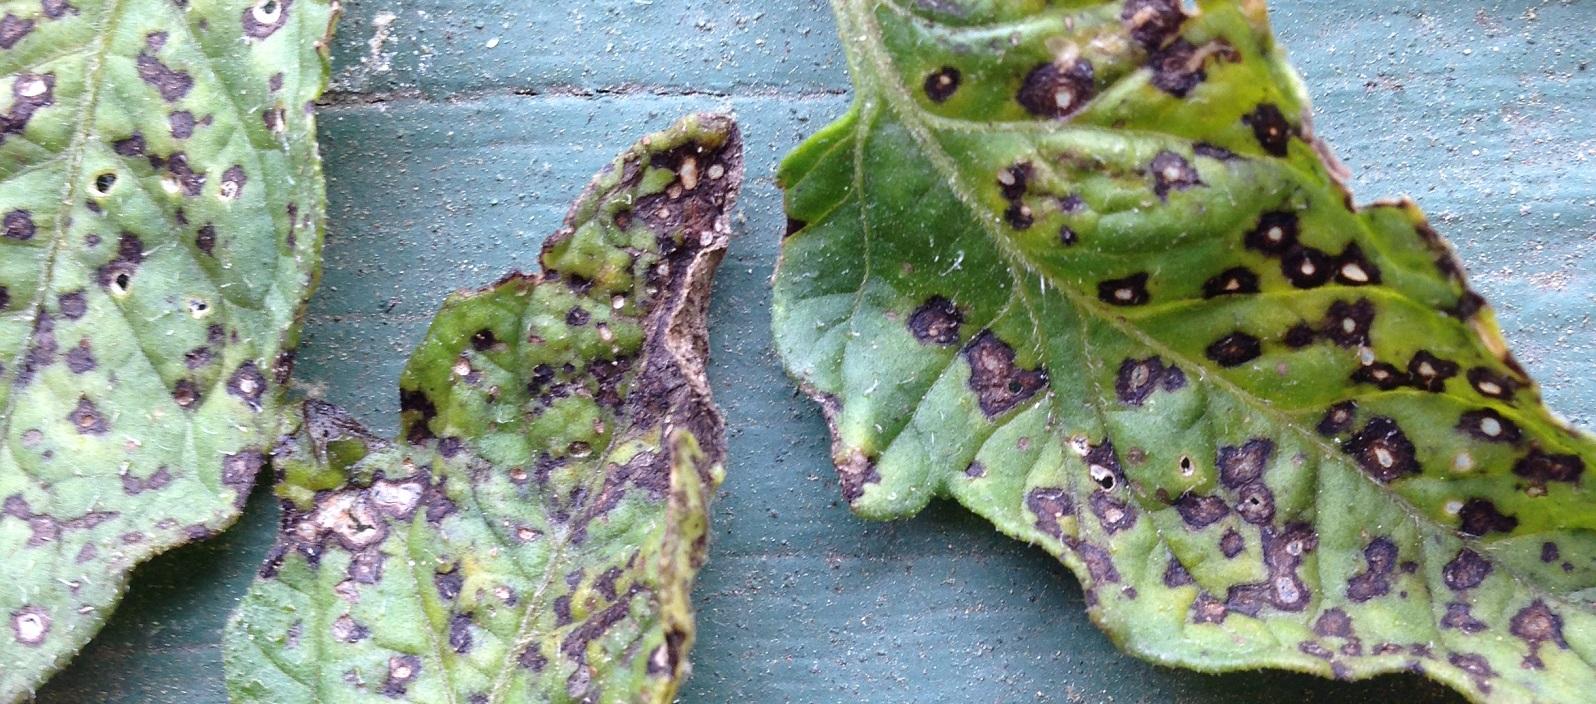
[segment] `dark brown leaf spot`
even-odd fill
[[[1256,225],[1244,236],[1244,243],[1247,248],[1272,256],[1280,256],[1296,248],[1300,234],[1298,215],[1290,212],[1277,211],[1263,214]]]
[[[1460,366],[1454,362],[1439,358],[1425,350],[1420,350],[1411,359],[1408,365],[1408,371],[1411,382],[1415,387],[1426,391],[1439,393],[1443,391],[1446,380],[1456,376]]]
[[[1166,566],[1162,579],[1165,586],[1173,589],[1194,584],[1194,580],[1191,574],[1175,557],[1171,556]]]
[[[1409,375],[1400,370],[1393,365],[1385,362],[1377,362],[1361,366],[1353,372],[1350,378],[1357,383],[1371,384],[1383,390],[1391,390],[1408,385],[1410,381]]]
[[[1228,559],[1233,559],[1245,550],[1245,540],[1241,534],[1232,529],[1227,529],[1220,539],[1219,545],[1221,553]]]
[[[72,348],[68,350],[64,356],[68,369],[75,374],[82,374],[91,371],[97,367],[97,361],[93,355],[89,341],[85,338]]]
[[[1184,98],[1206,79],[1205,64],[1210,52],[1209,47],[1200,49],[1181,37],[1152,53],[1147,64],[1152,73],[1151,82],[1157,88],[1177,98]]]
[[[966,347],[964,352],[971,371],[968,385],[977,395],[980,408],[989,419],[1007,412],[1036,395],[1047,384],[1047,375],[1044,369],[1024,370],[1014,365],[1015,353],[1012,347],[1001,340],[991,330],[983,330]]]
[[[1296,130],[1285,118],[1278,106],[1271,103],[1262,103],[1252,112],[1243,116],[1242,120],[1251,127],[1255,137],[1262,148],[1267,152],[1275,156],[1286,156],[1291,138]]]
[[[84,289],[78,289],[73,291],[63,293],[58,296],[58,306],[60,314],[68,320],[76,320],[81,318],[87,313],[87,298]]]
[[[1348,582],[1347,595],[1352,601],[1360,603],[1388,594],[1390,590],[1390,578],[1394,571],[1398,555],[1398,547],[1387,537],[1376,537],[1362,550],[1367,565],[1365,570],[1353,576]]]
[[[1479,586],[1494,568],[1489,561],[1471,549],[1465,548],[1443,567],[1443,578],[1448,587],[1456,591],[1462,591]]]
[[[1261,482],[1256,482],[1246,485],[1237,490],[1236,511],[1246,522],[1256,525],[1267,525],[1271,523],[1275,515],[1275,506],[1274,497],[1271,490]]]
[[[221,197],[226,200],[232,200],[241,196],[247,179],[244,169],[241,165],[234,165],[223,171],[219,185],[219,192]]]
[[[1420,470],[1414,447],[1395,421],[1387,417],[1375,416],[1343,446],[1343,451],[1353,457],[1366,474],[1382,483],[1388,483],[1405,476],[1418,474]]]
[[[1035,526],[1045,534],[1061,541],[1065,537],[1060,522],[1063,518],[1074,514],[1073,502],[1065,489],[1052,487],[1031,488],[1026,497],[1026,507],[1035,517]]]
[[[1483,396],[1496,399],[1511,401],[1518,386],[1517,382],[1505,376],[1483,367],[1473,367],[1467,373],[1467,377],[1474,389]]]
[[[1329,255],[1315,248],[1299,246],[1286,253],[1281,260],[1281,273],[1297,289],[1309,289],[1321,286],[1329,281],[1335,273],[1334,263]]]
[[[464,654],[471,650],[473,643],[473,639],[471,630],[472,624],[469,614],[456,614],[451,618],[448,634],[448,642],[452,651],[459,654]]]
[[[3,228],[3,236],[9,239],[23,241],[32,239],[36,233],[36,227],[28,210],[16,209],[6,213],[0,221],[0,228]]]
[[[1185,158],[1176,153],[1165,150],[1154,156],[1148,168],[1153,178],[1153,191],[1162,199],[1166,199],[1170,191],[1186,190],[1202,184],[1197,171]]]
[[[1150,297],[1146,286],[1149,274],[1142,272],[1118,279],[1105,280],[1098,283],[1098,296],[1103,302],[1119,306],[1131,306],[1142,305],[1148,302]]]
[[[381,693],[386,696],[397,699],[406,695],[409,685],[418,677],[422,667],[422,662],[419,657],[412,655],[392,656],[387,661],[387,671],[381,687]]]
[[[1314,625],[1314,632],[1321,637],[1348,638],[1353,637],[1355,633],[1351,617],[1343,610],[1339,608],[1330,608],[1321,613]]]
[[[1214,496],[1208,496],[1188,493],[1182,496],[1175,502],[1174,506],[1186,524],[1196,529],[1204,528],[1223,519],[1230,512],[1227,506],[1221,498]]]
[[[1538,655],[1539,648],[1546,643],[1551,643],[1564,650],[1569,648],[1563,634],[1563,618],[1554,612],[1539,598],[1513,615],[1509,625],[1510,632],[1515,636],[1525,641],[1531,647],[1531,653],[1525,663],[1538,669],[1545,668]]]
[[[1158,388],[1168,392],[1177,391],[1186,385],[1187,379],[1184,373],[1174,365],[1165,366],[1160,357],[1155,356],[1139,360],[1127,358],[1120,364],[1115,383],[1116,395],[1121,402],[1134,407],[1140,407]]]
[[[964,321],[964,315],[953,302],[941,296],[933,296],[912,313],[908,321],[908,328],[916,340],[924,344],[947,345],[956,344],[959,340],[959,327]]]
[[[1459,512],[1460,529],[1464,534],[1477,537],[1493,532],[1511,533],[1518,526],[1518,519],[1500,512],[1491,500],[1480,498],[1473,498],[1464,503]]]
[[[8,11],[0,21],[0,49],[9,50],[34,30],[35,25],[34,20],[20,18]]]
[[[34,605],[27,605],[11,613],[11,625],[15,641],[27,647],[37,647],[42,644],[50,632],[53,620],[44,608]]]
[[[1137,520],[1137,510],[1127,502],[1104,491],[1095,491],[1089,496],[1088,503],[1093,513],[1107,532],[1113,534],[1134,527]]]
[[[139,54],[136,59],[136,68],[140,79],[155,89],[166,102],[172,102],[182,99],[193,88],[194,80],[187,72],[171,68],[147,51]]]
[[[109,421],[99,410],[94,403],[85,396],[80,396],[75,407],[66,417],[68,421],[79,434],[88,435],[105,435],[109,430]]]
[[[254,411],[259,411],[262,407],[261,401],[266,389],[266,379],[252,360],[239,366],[227,381],[227,389],[228,393],[244,402]]]
[[[934,103],[942,103],[952,97],[959,87],[961,79],[961,73],[957,68],[950,66],[945,66],[940,69],[928,75],[924,82],[924,90],[928,98]]]
[[[1236,489],[1259,480],[1262,476],[1275,449],[1275,445],[1272,440],[1265,438],[1255,438],[1247,441],[1240,446],[1224,446],[1219,449],[1216,459],[1216,465],[1219,469],[1221,482],[1227,487]]]
[[[1213,298],[1224,295],[1243,294],[1252,294],[1260,292],[1258,275],[1246,267],[1233,267],[1222,272],[1206,281],[1203,286],[1203,292],[1204,298]]]
[[[1017,95],[1017,100],[1023,108],[1033,115],[1055,119],[1063,119],[1080,110],[1095,94],[1095,79],[1093,65],[1085,59],[1076,59],[1067,66],[1062,66],[1055,62],[1047,62],[1034,67],[1024,78]]]
[[[1484,630],[1489,626],[1473,617],[1469,604],[1461,602],[1452,602],[1447,604],[1445,614],[1440,621],[1442,628],[1458,630],[1468,634],[1473,634]]]
[[[1579,481],[1584,469],[1584,460],[1577,455],[1569,454],[1555,454],[1547,453],[1537,448],[1530,451],[1527,455],[1516,462],[1513,468],[1514,474],[1540,484],[1548,482],[1560,482],[1575,483]]]
[[[1179,0],[1128,0],[1121,13],[1121,21],[1126,30],[1135,41],[1146,49],[1151,50],[1160,47],[1170,38],[1176,35],[1186,18]]]
[[[244,9],[242,15],[242,26],[245,33],[249,38],[262,39],[269,37],[286,24],[294,0],[259,0],[252,6]]]
[[[1483,408],[1463,413],[1456,427],[1458,431],[1478,440],[1497,443],[1517,443],[1521,438],[1521,429],[1494,409]]]
[[[1207,358],[1226,368],[1239,366],[1255,359],[1262,354],[1261,340],[1245,332],[1237,331],[1224,336],[1208,346],[1205,351]]]
[[[1349,286],[1358,286],[1378,284],[1382,281],[1378,267],[1365,257],[1358,245],[1354,244],[1349,244],[1336,259],[1335,266],[1335,279],[1338,283]]]
[[[1200,592],[1191,605],[1191,619],[1194,624],[1222,624],[1230,612],[1225,603],[1206,592]]]
[[[1340,300],[1332,303],[1321,326],[1322,334],[1343,348],[1353,348],[1371,344],[1370,334],[1376,313],[1373,303],[1367,299],[1360,299],[1352,303]]]
[[[1318,336],[1315,330],[1304,321],[1291,326],[1282,337],[1282,342],[1291,349],[1299,349],[1312,344]]]
[[[184,110],[172,112],[168,117],[169,127],[172,138],[178,139],[187,139],[193,135],[196,122],[195,116],[191,112]]]

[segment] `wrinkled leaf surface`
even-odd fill
[[[730,117],[696,115],[630,149],[596,179],[543,250],[541,275],[512,275],[485,290],[455,295],[446,302],[401,377],[402,438],[380,442],[327,403],[309,402],[302,425],[276,449],[284,517],[278,542],[226,633],[228,686],[237,702],[670,702],[684,673],[693,632],[689,587],[705,555],[708,501],[722,476],[723,432],[704,377],[706,306],[710,280],[731,232],[726,214],[742,177],[740,144]]]
[[[935,497],[952,497],[1011,535],[1053,552],[1083,580],[1092,617],[1125,649],[1153,661],[1211,671],[1277,667],[1348,679],[1407,669],[1425,673],[1480,701],[1585,702],[1596,685],[1596,634],[1587,591],[1596,584],[1596,510],[1583,480],[1596,446],[1544,409],[1535,385],[1512,358],[1484,301],[1468,289],[1456,257],[1409,201],[1354,207],[1332,156],[1311,134],[1306,96],[1271,34],[1262,1],[1207,0],[1188,13],[1178,1],[1042,2],[835,0],[858,96],[852,111],[794,152],[780,170],[791,221],[775,283],[774,328],[785,365],[826,411],[843,494],[858,514],[878,520],[912,515]]]
[[[233,522],[277,432],[280,389],[289,374],[299,315],[318,274],[323,193],[310,104],[326,83],[325,45],[336,8],[327,0],[43,0],[0,8],[0,447],[0,702],[21,699],[97,632],[115,604],[134,565],[165,549],[209,535]]]

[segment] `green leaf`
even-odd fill
[[[1536,387],[1508,352],[1489,308],[1466,286],[1458,261],[1409,201],[1354,207],[1332,156],[1310,133],[1307,98],[1272,37],[1262,1],[1204,0],[1189,17],[1178,1],[835,0],[834,5],[858,92],[853,110],[793,153],[780,170],[791,225],[775,280],[774,329],[783,361],[829,418],[843,493],[858,514],[879,520],[913,515],[935,497],[952,497],[1015,538],[1041,545],[1079,574],[1095,621],[1127,651],[1156,662],[1216,672],[1272,666],[1352,680],[1405,669],[1423,672],[1479,701],[1585,702],[1595,684],[1596,631],[1587,590],[1596,585],[1596,509],[1583,477],[1596,445],[1543,408]]]
[[[742,178],[740,142],[732,118],[700,114],[641,141],[596,178],[541,253],[541,275],[511,275],[483,291],[453,295],[444,305],[401,377],[402,438],[392,444],[377,440],[340,412],[320,402],[307,403],[304,423],[277,450],[284,531],[224,636],[229,687],[236,702],[670,702],[687,668],[686,656],[693,640],[690,585],[705,556],[708,501],[723,475],[724,433],[704,376],[707,347],[704,319],[710,282],[730,235],[728,212]]]
[[[277,432],[280,390],[290,371],[301,311],[318,275],[324,197],[310,105],[327,82],[326,46],[336,7],[326,0],[43,0],[9,4],[0,14],[0,356],[0,610],[0,701],[19,701],[82,646],[109,616],[135,564],[171,547],[207,536],[232,524]]]

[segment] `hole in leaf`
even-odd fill
[[[107,172],[98,175],[95,179],[94,186],[97,195],[103,196],[108,194],[110,190],[115,184],[117,180],[116,174],[111,172]]]

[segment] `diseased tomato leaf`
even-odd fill
[[[858,93],[852,111],[792,154],[779,173],[791,221],[775,283],[774,330],[786,366],[826,411],[843,493],[858,514],[879,520],[912,515],[937,496],[954,498],[1014,537],[1044,546],[1082,578],[1093,618],[1126,650],[1157,662],[1216,672],[1274,666],[1351,680],[1399,670],[1421,671],[1480,701],[1584,702],[1595,687],[1596,632],[1587,591],[1596,584],[1596,506],[1582,480],[1596,445],[1547,411],[1452,252],[1407,200],[1354,208],[1335,161],[1310,132],[1307,99],[1271,34],[1262,1],[1205,0],[1190,17],[1179,1],[1041,2],[835,0],[834,4]]]
[[[541,275],[514,274],[486,289],[449,298],[401,378],[402,439],[380,442],[331,405],[309,402],[301,428],[287,436],[274,457],[285,515],[279,540],[225,635],[227,677],[235,702],[670,702],[686,669],[693,633],[689,588],[706,552],[707,504],[723,473],[724,432],[703,374],[707,353],[705,318],[710,281],[731,234],[727,214],[742,179],[741,145],[731,117],[700,114],[641,141],[596,178],[543,250]]]
[[[301,311],[318,276],[324,196],[311,105],[327,81],[327,45],[336,5],[326,0],[44,0],[6,5],[0,17],[0,428],[0,657],[0,701],[20,701],[82,646],[106,620],[136,564],[168,548],[207,536],[233,523],[278,431],[281,388],[289,374]]]

